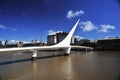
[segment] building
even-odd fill
[[[8,40],[5,40],[4,46],[7,47],[8,43]]]
[[[52,45],[60,42],[69,34],[65,32],[57,32],[56,34],[48,35],[47,38],[47,43],[48,45]]]
[[[2,47],[2,41],[0,41],[0,47]]]
[[[53,45],[62,41],[62,40],[69,34],[65,32],[57,32],[57,33],[50,35],[47,36],[47,44],[49,45]]]
[[[88,39],[81,39],[80,42],[81,44],[90,42],[90,40]]]
[[[100,49],[120,49],[120,38],[111,38],[113,39],[108,39],[98,40],[97,43],[97,48]]]
[[[60,32],[56,34],[56,39],[57,43],[61,42],[68,34],[69,33],[64,32]]]
[[[67,32],[57,32],[56,34],[48,35],[47,38],[47,44],[49,45],[53,45],[62,41],[68,34]],[[77,42],[77,38],[73,36],[71,40],[71,44],[76,44]]]
[[[71,44],[72,44],[75,45],[73,44],[77,45],[78,41],[78,40],[74,35],[71,39]]]
[[[57,43],[57,40],[56,35],[48,35],[47,38],[47,43],[48,45],[52,45]]]

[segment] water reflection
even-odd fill
[[[73,76],[72,75],[73,71],[72,73],[72,66],[71,57],[68,56],[63,59],[65,60],[62,60],[62,61],[59,68],[60,70],[60,75],[61,75],[63,79],[68,80],[72,79]]]
[[[32,72],[34,76],[37,72],[37,61],[32,61]]]

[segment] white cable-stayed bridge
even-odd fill
[[[72,46],[70,45],[71,39],[74,33],[76,28],[78,25],[80,20],[78,20],[69,33],[65,38],[66,39],[64,39],[60,42],[57,44],[50,46],[39,46],[35,47],[37,46],[29,47],[24,47],[10,48],[4,48],[0,49],[0,53],[5,52],[19,51],[33,51],[32,58],[32,59],[36,59],[38,53],[38,49],[39,51],[42,50],[57,50],[61,49],[64,50],[64,54],[69,55],[72,47],[73,48],[83,49],[83,48],[87,50],[93,50],[93,48],[92,47],[82,46]]]

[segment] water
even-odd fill
[[[62,52],[61,51],[57,52],[47,52],[41,51],[43,52],[39,52],[37,61],[32,61],[30,60],[31,54],[31,52],[20,52],[4,53],[0,53],[0,80],[120,80],[120,51],[93,51],[87,52],[77,51],[73,51],[71,52],[73,53],[68,56],[63,56]]]

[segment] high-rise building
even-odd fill
[[[2,45],[2,41],[0,41],[0,48]]]
[[[52,45],[60,42],[69,34],[66,32],[57,32],[56,34],[50,35],[47,36],[47,44],[50,45]],[[78,39],[73,36],[71,40],[71,44],[76,44],[77,40]]]
[[[52,45],[57,43],[57,40],[56,35],[48,35],[47,38],[47,43],[48,45]]]
[[[71,44],[77,44],[78,41],[76,37],[74,35],[71,39]]]
[[[69,33],[64,32],[60,32],[56,34],[57,42],[58,43],[62,41],[68,34]]]
[[[47,36],[47,43],[48,45],[52,45],[60,42],[69,34],[65,32],[57,32],[56,34],[50,35]]]
[[[7,47],[8,43],[8,40],[5,40],[4,46]]]

